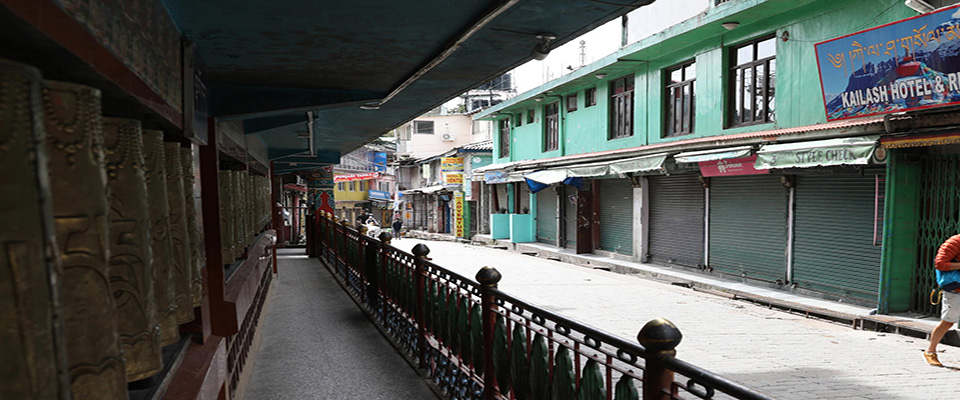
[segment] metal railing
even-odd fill
[[[340,221],[321,215],[315,229],[317,235],[309,252],[322,260],[351,295],[368,311],[395,343],[411,354],[451,399],[564,399],[651,400],[701,398],[772,399],[766,395],[676,358],[676,347],[682,336],[678,328],[664,318],[650,321],[640,331],[635,343],[524,301],[498,289],[500,274],[496,269],[485,267],[471,280],[431,262],[428,247],[420,243],[409,253],[393,247],[387,232],[374,239]]]

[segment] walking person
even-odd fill
[[[929,347],[924,351],[924,356],[928,364],[939,367],[944,366],[938,359],[936,349],[940,341],[949,329],[960,320],[960,279],[953,279],[946,277],[947,273],[960,275],[960,272],[949,273],[960,269],[960,233],[949,238],[941,245],[935,258],[935,265],[938,283],[943,290],[942,295],[941,321],[931,333]]]
[[[401,236],[402,222],[402,221],[399,215],[398,215],[394,217],[392,225],[393,232],[393,236],[395,240],[399,240]]]

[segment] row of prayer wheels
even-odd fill
[[[162,371],[162,347],[179,341],[179,325],[191,321],[202,296],[201,266],[204,258],[195,205],[193,149],[163,140],[163,132],[143,129],[137,120],[102,117],[100,91],[87,86],[43,80],[38,70],[26,65],[0,60],[0,198],[0,249],[0,399],[44,399],[67,398],[67,392],[74,399],[127,399],[127,383],[152,376]]]
[[[268,178],[261,176],[251,175],[244,171],[230,171],[220,170],[219,175],[219,187],[221,212],[220,217],[222,256],[224,263],[230,263],[243,255],[247,246],[253,242],[253,238],[265,228],[270,218],[270,182]]]

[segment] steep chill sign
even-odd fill
[[[815,45],[827,120],[835,120],[896,112],[960,103],[960,7],[955,6],[935,12],[881,26],[819,43]]]

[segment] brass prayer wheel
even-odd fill
[[[66,379],[63,338],[55,333],[63,331],[56,316],[59,311],[57,288],[53,283],[60,280],[59,259],[53,239],[53,230],[45,150],[43,144],[45,134],[41,123],[42,111],[40,103],[41,77],[39,71],[26,65],[0,60],[0,187],[4,187],[0,202],[0,222],[3,226],[16,228],[0,230],[0,241],[5,247],[0,259],[0,303],[8,306],[0,309],[0,372],[0,399],[50,399],[65,398],[69,390]]]
[[[235,222],[233,209],[230,205],[232,194],[232,183],[233,175],[231,171],[219,171],[220,218],[221,238],[221,249],[222,263],[227,264],[233,263],[234,257],[235,240],[233,230]]]
[[[56,239],[63,267],[63,275],[60,281],[69,380],[73,399],[127,399],[126,378],[117,332],[117,315],[110,283],[109,262],[109,234],[107,194],[101,125],[100,91],[89,87],[67,83],[46,81],[43,96],[46,143]]]
[[[245,239],[246,233],[244,221],[245,215],[245,211],[242,206],[243,202],[243,176],[246,172],[238,171],[232,171],[233,176],[232,183],[232,190],[233,196],[229,199],[229,203],[234,212],[234,255],[233,259],[240,258],[243,254],[247,244]]]
[[[174,282],[172,278],[172,247],[170,235],[169,211],[165,170],[165,157],[163,145],[163,132],[154,130],[143,130],[143,145],[145,165],[145,174],[151,221],[151,245],[153,257],[154,291],[157,307],[157,314],[161,330],[161,344],[165,346],[177,342],[179,335],[179,329],[176,317],[177,306],[174,300],[175,293]]]
[[[202,235],[198,222],[197,209],[195,199],[195,185],[196,181],[194,163],[194,153],[192,148],[180,148],[182,172],[183,170],[184,184],[185,206],[187,220],[188,236],[190,240],[191,260],[191,275],[192,279],[191,286],[191,296],[194,307],[200,307],[202,299],[202,280],[201,269],[204,262]]]
[[[165,157],[165,170],[167,181],[167,196],[170,213],[170,234],[172,246],[172,254],[173,275],[175,291],[175,302],[177,306],[177,321],[182,324],[193,320],[192,279],[191,275],[192,263],[185,208],[182,168],[179,143],[164,143]]]
[[[153,284],[153,264],[150,234],[150,218],[145,177],[140,122],[136,120],[113,118],[103,118],[103,129],[107,176],[110,230],[110,280],[118,315],[118,329],[128,381],[135,381],[154,375],[162,369],[160,337],[160,328],[157,320]]]

